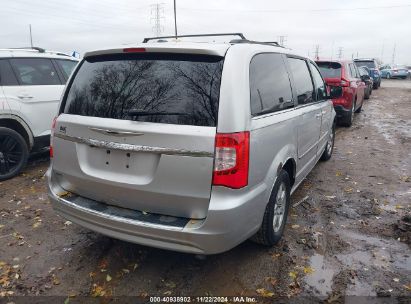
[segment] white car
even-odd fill
[[[53,117],[56,115],[58,104],[66,82],[79,60],[63,53],[46,51],[40,48],[32,49],[0,49],[0,181],[13,177],[21,171],[24,167],[30,152],[49,146],[50,138],[50,130]]]

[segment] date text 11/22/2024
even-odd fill
[[[183,296],[157,296],[159,297],[153,296],[155,297],[150,297],[150,303],[257,303],[257,297],[239,296],[228,297],[224,296],[222,297],[216,296],[205,296],[193,297],[187,296],[189,297]]]

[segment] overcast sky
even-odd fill
[[[286,46],[304,55],[314,56],[315,46],[319,44],[319,55],[323,58],[337,57],[339,48],[343,48],[343,58],[351,58],[353,54],[360,57],[382,57],[383,62],[391,62],[394,48],[396,44],[395,59],[396,63],[411,64],[411,0],[296,0],[276,1],[260,0],[248,1],[209,0],[205,1],[177,0],[177,14],[178,30],[180,34],[231,32],[243,32],[248,39],[274,41],[281,35],[287,36]],[[128,44],[141,41],[145,37],[154,35],[151,4],[163,3],[164,17],[161,21],[164,35],[169,35],[174,33],[173,0],[81,0],[77,1],[49,0],[0,0],[0,48],[29,46],[29,24],[33,25],[33,44],[47,49],[68,52],[75,50],[79,52],[122,44]]]

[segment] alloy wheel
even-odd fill
[[[278,232],[280,230],[284,220],[286,207],[286,199],[287,201],[286,188],[284,182],[282,182],[279,187],[278,190],[275,203],[274,209],[273,224],[273,228],[274,232]]]
[[[5,175],[9,173],[14,171],[19,165],[23,159],[23,148],[17,140],[11,136],[5,135],[0,137],[0,176]]]

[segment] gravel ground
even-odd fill
[[[340,302],[355,296],[369,296],[372,303],[380,297],[401,302],[411,297],[411,214],[411,80],[383,80],[381,88],[373,92],[371,99],[365,102],[362,113],[357,114],[352,128],[337,128],[334,155],[330,161],[319,163],[293,196],[289,219],[285,236],[277,247],[265,248],[248,241],[228,252],[203,259],[191,255],[154,249],[111,239],[74,225],[54,213],[47,197],[44,175],[50,160],[43,154],[33,156],[28,167],[20,176],[0,184],[0,303],[17,302],[21,295],[60,296],[60,303],[73,302],[85,296],[103,297],[107,301],[111,297],[132,296],[193,295],[200,296],[260,296],[259,301],[282,298],[297,302],[326,300]]]

